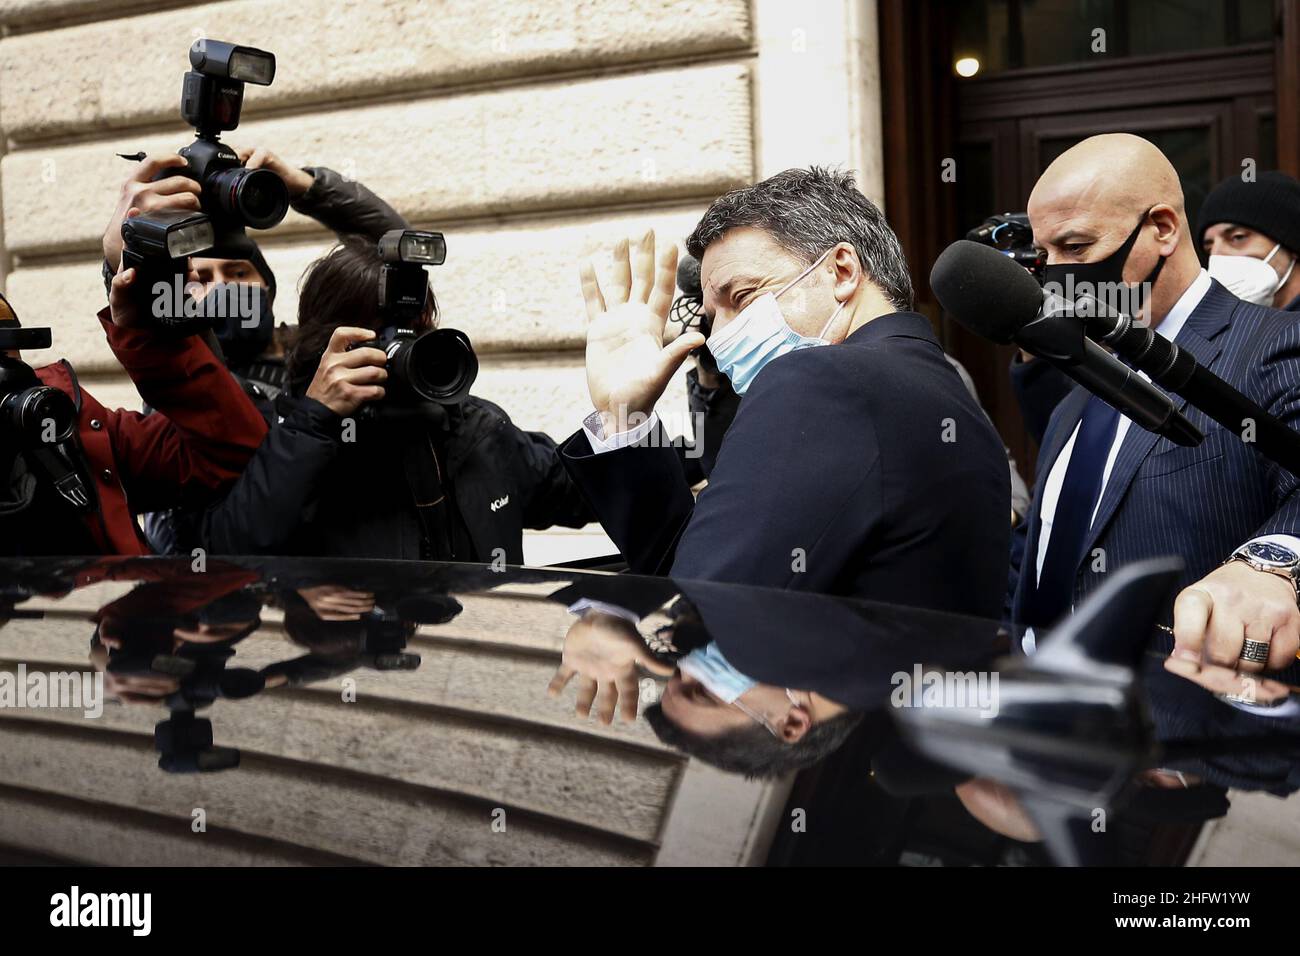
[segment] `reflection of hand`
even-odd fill
[[[980,822],[996,833],[1024,842],[1039,842],[1042,838],[1040,832],[1016,795],[1008,786],[991,779],[975,777],[955,787],[956,794],[967,811]]]
[[[1261,677],[1256,674],[1241,673],[1232,668],[1208,663],[1181,656],[1175,650],[1175,655],[1165,659],[1164,666],[1167,671],[1187,679],[1216,694],[1229,694],[1245,703],[1267,706],[1280,702],[1290,695],[1288,688],[1279,682]]]
[[[616,708],[624,720],[636,720],[639,693],[637,665],[664,676],[672,675],[672,668],[654,659],[637,630],[628,620],[598,612],[589,612],[571,626],[566,636],[561,663],[548,688],[548,695],[557,697],[573,677],[578,676],[576,714],[584,718],[589,716],[595,701],[597,718],[604,724],[612,724]]]
[[[311,608],[318,618],[325,621],[340,621],[359,620],[361,615],[373,610],[375,603],[373,593],[348,589],[337,585],[322,585],[314,587],[297,589],[297,592]]]
[[[244,621],[231,622],[220,624],[207,624],[201,623],[192,628],[177,627],[173,631],[174,636],[181,641],[191,643],[217,643],[235,637],[256,622],[251,619]]]
[[[105,690],[109,696],[129,704],[155,704],[179,689],[179,682],[176,678],[161,674],[149,673],[123,674],[107,671],[109,655],[107,643],[97,643],[90,652],[90,662],[95,670],[105,674]]]

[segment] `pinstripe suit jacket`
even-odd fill
[[[1300,534],[1300,481],[1176,396],[1182,412],[1206,434],[1202,445],[1182,448],[1135,425],[1127,430],[1094,521],[1078,556],[1073,598],[1076,605],[1105,581],[1105,573],[1146,557],[1180,555],[1186,564],[1179,589],[1198,580],[1225,560],[1236,547],[1258,535],[1273,533]],[[1174,340],[1202,364],[1293,428],[1300,428],[1300,315],[1242,302],[1215,281]],[[1078,386],[1057,406],[1047,426],[1038,460],[1036,487],[1030,513],[1023,525],[1026,540],[1011,607],[1014,621],[1045,627],[1055,622],[1026,620],[1034,585],[1043,484],[1081,418],[1090,393]],[[1172,600],[1165,619],[1172,618]]]

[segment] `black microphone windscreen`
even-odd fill
[[[1029,272],[1010,258],[988,246],[968,240],[958,240],[947,247],[935,262],[930,275],[931,288],[942,306],[958,322],[976,334],[1000,343],[1010,343],[1018,331],[1037,316],[1043,305],[1043,290]]]
[[[676,278],[677,286],[686,298],[701,302],[703,297],[700,276],[700,262],[692,256],[684,253],[678,264]]]

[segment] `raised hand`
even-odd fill
[[[201,188],[195,180],[178,173],[155,181],[154,177],[166,170],[180,169],[186,166],[185,158],[177,154],[166,154],[146,158],[136,166],[121,187],[118,204],[103,235],[102,244],[105,259],[115,272],[119,267],[122,248],[121,224],[132,210],[146,214],[184,210],[198,213],[201,207],[200,200]]]
[[[607,436],[627,430],[647,418],[675,372],[692,350],[704,344],[706,338],[697,331],[684,333],[665,346],[665,327],[674,292],[677,251],[675,245],[668,244],[657,258],[655,235],[652,229],[645,234],[632,256],[628,240],[619,241],[613,252],[613,274],[603,293],[591,262],[583,263],[580,273],[588,320],[586,370],[590,394]]]
[[[340,416],[351,415],[366,402],[383,398],[385,391],[382,383],[387,379],[386,363],[387,355],[380,349],[371,347],[351,348],[351,346],[374,339],[375,334],[372,330],[354,327],[340,326],[332,334],[306,395],[324,405]]]
[[[305,170],[292,166],[274,153],[262,147],[239,147],[235,153],[248,169],[265,168],[277,174],[285,183],[291,199],[296,200],[306,193],[314,183],[314,176]]]

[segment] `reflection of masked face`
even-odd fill
[[[714,641],[702,647],[692,651],[677,662],[681,671],[697,680],[715,697],[725,703],[731,704],[746,692],[756,686],[757,682],[735,669],[725,658]]]
[[[1043,267],[1044,286],[1055,286],[1058,293],[1071,300],[1084,293],[1105,300],[1109,290],[1128,292],[1122,307],[1129,306],[1134,315],[1146,305],[1145,300],[1132,295],[1141,296],[1153,288],[1167,258],[1161,255],[1152,270],[1133,290],[1125,286],[1123,275],[1130,254],[1150,213],[1150,209],[1145,212],[1125,241],[1113,252],[1099,261],[1087,263],[1072,262],[1048,264]]]

